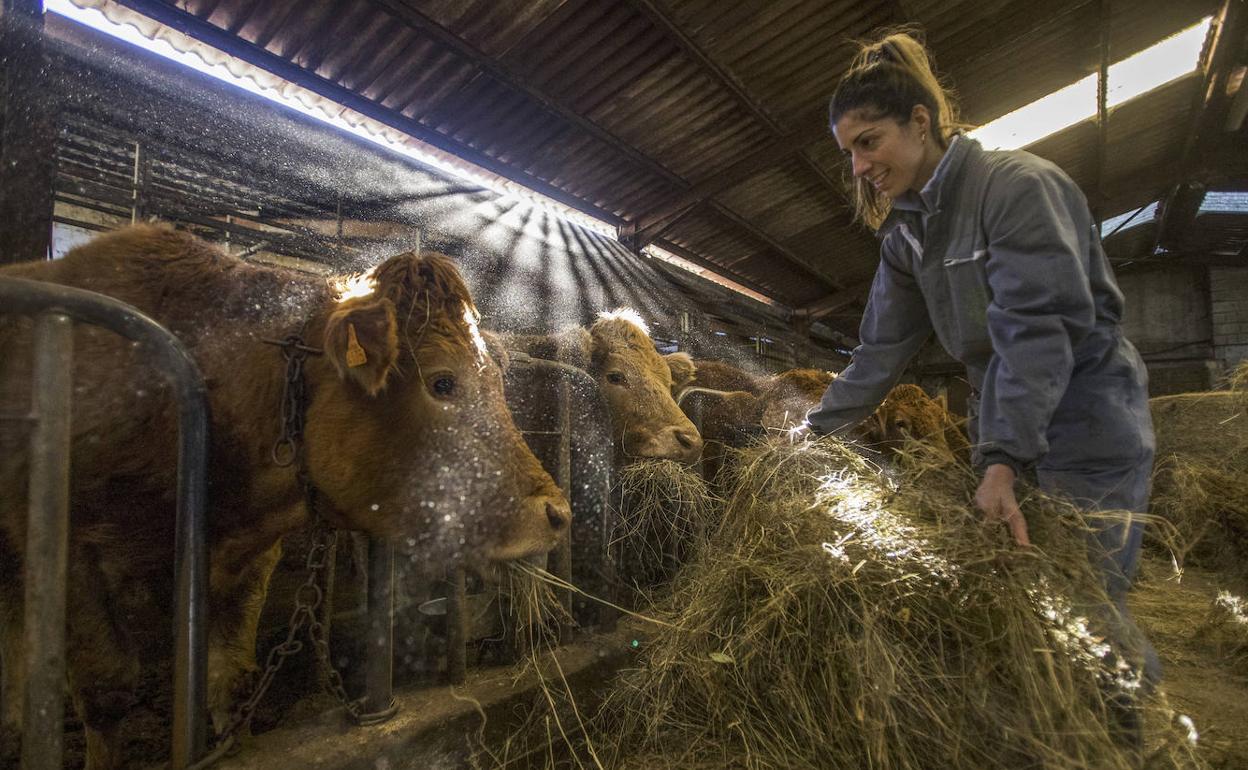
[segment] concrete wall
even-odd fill
[[[1125,296],[1124,332],[1140,351],[1148,367],[1150,379],[1150,394],[1154,396],[1210,389],[1216,379],[1217,367],[1213,360],[1213,328],[1205,268],[1180,266],[1129,272],[1118,276],[1119,285]]]
[[[1223,370],[1229,370],[1248,358],[1248,267],[1217,267],[1209,269],[1209,293],[1212,316],[1212,336],[1215,356]]]

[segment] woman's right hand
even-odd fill
[[[1021,546],[1030,546],[1027,525],[1014,493],[1015,472],[1010,466],[1002,464],[988,465],[975,495],[974,503],[984,514],[986,523],[1004,522],[1008,527],[1016,543]]]

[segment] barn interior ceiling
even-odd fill
[[[1243,121],[1228,123],[1242,100],[1245,25],[1242,2],[1209,0],[1177,2],[895,0],[884,2],[781,0],[727,4],[703,0],[122,0],[121,4],[330,98],[350,98],[392,127],[617,227],[621,241],[634,249],[654,244],[766,295],[801,317],[814,317],[852,334],[878,256],[873,236],[854,222],[844,194],[843,163],[826,126],[826,100],[853,54],[851,41],[887,24],[916,23],[923,29],[942,71],[957,88],[966,122],[983,124],[1098,70],[1105,32],[1112,62],[1127,57],[1212,14],[1214,22],[1199,69],[1112,110],[1102,144],[1096,120],[1084,120],[1027,147],[1067,169],[1105,218],[1163,200],[1153,217],[1130,223],[1107,241],[1112,258],[1124,265],[1156,259],[1243,260],[1247,236],[1243,212],[1202,209],[1203,190],[1248,190]]]

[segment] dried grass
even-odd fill
[[[1152,511],[1173,524],[1178,536],[1173,550],[1179,563],[1206,566],[1242,577],[1248,575],[1248,451],[1242,448],[1219,462],[1192,459],[1174,454],[1160,462],[1155,478]]]
[[[1135,673],[1110,652],[1081,608],[1101,606],[1105,600],[1085,553],[1085,520],[1073,509],[1033,494],[1024,501],[1036,547],[1027,553],[1009,546],[1002,531],[984,528],[968,506],[975,478],[965,471],[912,454],[905,458],[896,483],[834,440],[796,446],[774,443],[744,451],[738,459],[724,515],[655,612],[668,624],[647,640],[640,668],[621,677],[589,733],[603,766],[682,768],[868,767],[885,769],[1014,767],[1129,768],[1139,764],[1113,737],[1104,693],[1135,691]],[[1150,763],[1161,768],[1196,764],[1183,734],[1175,733],[1153,749]]]
[[[1242,598],[1227,591],[1221,591],[1213,601],[1207,616],[1194,633],[1195,637],[1213,644],[1219,657],[1232,663],[1242,672],[1248,675],[1248,603]]]
[[[616,574],[624,585],[644,595],[649,595],[669,582],[722,514],[723,504],[703,478],[689,467],[667,460],[647,460],[624,467],[619,474],[614,497],[618,512],[617,524],[611,535],[611,547],[617,555]]]

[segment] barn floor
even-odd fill
[[[277,767],[318,767],[330,770],[399,770],[418,767],[455,768],[467,766],[470,747],[485,745],[499,752],[520,722],[545,700],[532,667],[521,673],[510,667],[472,670],[464,685],[396,693],[401,713],[385,725],[351,728],[326,696],[309,699],[289,715],[294,723],[262,734],[243,751],[217,765],[223,770],[270,770]],[[1159,652],[1165,667],[1164,687],[1173,708],[1192,717],[1200,734],[1201,753],[1215,770],[1248,769],[1248,672],[1219,657],[1215,642],[1198,630],[1219,590],[1243,590],[1244,586],[1226,583],[1216,572],[1190,566],[1178,583],[1167,563],[1154,557],[1146,560],[1137,589],[1132,594],[1132,612]],[[644,624],[624,620],[615,632],[584,638],[559,648],[557,661],[582,713],[592,712],[596,691],[635,656],[634,639],[644,640]],[[80,735],[73,724],[67,737],[70,767],[81,762]],[[558,672],[547,662],[543,678],[555,689],[563,688]],[[162,754],[163,743],[149,748]]]
[[[389,769],[466,766],[468,746],[484,743],[496,752],[540,698],[537,678],[531,670],[518,676],[510,668],[472,671],[467,682],[446,699],[447,687],[398,696],[403,710],[393,722],[370,728],[348,728],[336,710],[266,734],[245,752],[220,765],[231,770],[263,770],[287,764],[328,768]],[[1167,578],[1173,573],[1166,562],[1152,558],[1143,566],[1141,582],[1132,597],[1132,611],[1155,645],[1165,665],[1165,688],[1173,708],[1192,717],[1200,733],[1201,753],[1215,770],[1241,770],[1248,767],[1248,673],[1219,657],[1215,643],[1197,631],[1218,591],[1241,587],[1224,583],[1216,573],[1191,566],[1179,582]],[[630,644],[635,637],[644,641],[644,627],[623,621],[617,631],[560,648],[559,662],[583,714],[593,710],[593,693],[632,657]],[[546,681],[558,683],[558,676],[547,670]]]
[[[1166,578],[1172,574],[1171,566],[1158,559],[1145,561],[1141,580],[1131,595],[1131,610],[1157,650],[1165,667],[1163,684],[1173,708],[1192,717],[1200,734],[1201,752],[1214,768],[1241,770],[1248,767],[1248,671],[1238,670],[1220,657],[1213,641],[1197,630],[1209,611],[1211,603],[1220,590],[1235,590],[1236,586],[1224,583],[1217,573],[1194,567],[1186,568],[1180,583]]]

